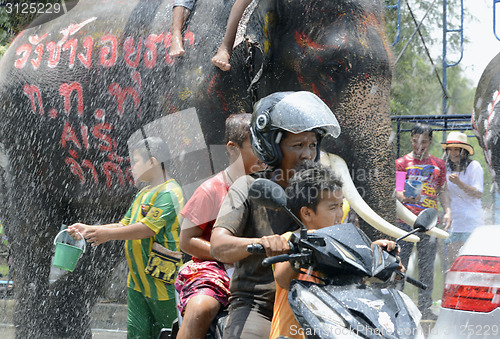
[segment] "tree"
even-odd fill
[[[417,32],[402,54],[400,53],[405,47],[416,26],[406,2],[401,0],[401,41],[393,47],[395,60],[400,56],[394,67],[391,94],[391,115],[442,115],[442,103],[443,89],[440,83],[442,79],[442,46],[442,20],[443,12],[442,8],[443,0],[435,1],[410,1],[411,9],[415,16],[418,23],[429,8],[434,3],[420,29],[425,45]],[[471,81],[465,77],[462,67],[458,65],[447,69],[447,83],[448,107],[447,114],[471,115],[472,111],[475,89]],[[476,151],[474,158],[480,162],[485,173],[484,182],[483,206],[490,206],[492,200],[491,189],[491,176],[480,147],[475,138],[468,138]],[[387,11],[386,16],[389,41],[394,41],[396,22],[395,11]],[[443,139],[443,132],[435,132],[430,153],[436,156],[440,157],[443,153],[440,143]],[[458,7],[448,6],[448,28],[458,28],[459,16]],[[411,151],[410,137],[405,134],[400,137],[401,143],[400,153],[404,154]],[[448,47],[449,52],[459,49],[459,42],[458,35],[451,35]],[[426,47],[437,55],[432,62],[427,55]],[[402,129],[411,129],[413,123],[402,124]],[[469,20],[475,20],[465,11],[463,16]]]
[[[61,3],[61,0],[39,0],[35,1],[29,0],[0,0],[0,58],[4,54],[12,40],[17,34],[27,27],[37,18],[44,14],[41,9],[48,9],[40,4],[50,4]],[[23,6],[23,4],[29,5],[33,3],[37,4],[36,10],[30,10]],[[14,4],[18,6],[13,7]]]

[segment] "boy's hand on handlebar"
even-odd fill
[[[399,246],[393,241],[392,241],[385,239],[380,239],[375,241],[371,244],[376,244],[384,249],[385,251],[390,252],[396,249],[397,247],[397,254],[399,254],[400,250]]]
[[[400,248],[397,244],[396,242],[384,239],[380,239],[375,241],[374,240],[373,244],[376,244],[384,249],[385,251],[390,252],[396,250],[396,252],[395,256],[399,258],[398,256],[400,252]],[[406,273],[406,269],[402,264],[400,260],[399,259],[399,265],[397,270],[402,273]],[[402,279],[402,275],[396,275],[396,280],[398,280]]]
[[[406,269],[400,261],[399,264],[399,265],[397,270],[402,273],[405,273],[406,271]],[[401,275],[397,274],[396,276],[396,280],[399,280],[404,278]]]
[[[267,256],[269,257],[287,253],[290,249],[288,242],[285,238],[279,235],[272,235],[270,236],[265,236],[261,238],[258,242],[260,244],[264,247]]]

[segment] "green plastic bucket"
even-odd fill
[[[73,272],[79,259],[81,255],[85,250],[86,245],[83,236],[79,233],[82,239],[78,241],[84,246],[78,247],[58,240],[63,232],[67,232],[67,230],[63,230],[55,237],[54,241],[55,247],[55,251],[53,263],[53,266],[68,271]]]

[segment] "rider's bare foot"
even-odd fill
[[[176,34],[174,33],[171,40],[171,44],[169,54],[170,57],[179,57],[185,54],[185,51],[183,47],[183,42],[182,35],[180,34]]]
[[[229,65],[230,54],[227,50],[221,49],[219,49],[215,56],[211,59],[213,65],[217,67],[223,71],[229,71],[231,67],[230,63]]]

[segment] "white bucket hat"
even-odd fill
[[[468,151],[470,155],[473,155],[474,153],[473,147],[469,144],[467,142],[467,135],[463,133],[454,131],[449,133],[447,139],[446,143],[441,143],[442,148],[446,150],[447,148],[452,147],[457,147],[462,148]]]

